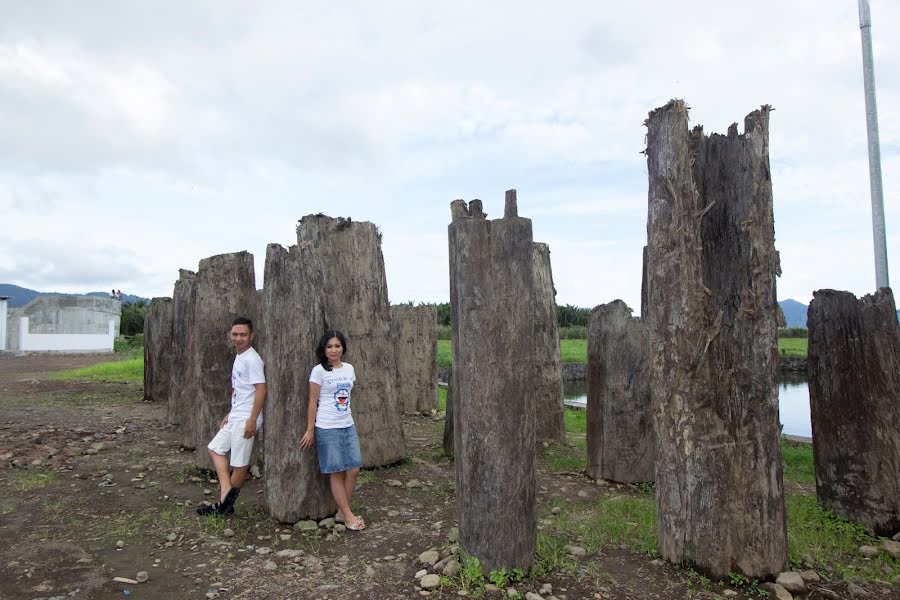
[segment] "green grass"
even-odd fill
[[[144,357],[138,357],[124,360],[100,363],[87,367],[62,371],[52,374],[52,379],[63,380],[70,380],[110,382],[142,382],[144,374]]]
[[[587,413],[585,409],[564,408],[565,429],[568,434],[586,434],[586,419]]]
[[[793,443],[782,439],[781,447],[784,464],[784,478],[798,483],[811,484],[815,483],[813,456],[813,452],[811,444],[801,443]]]
[[[57,476],[55,472],[36,469],[23,472],[17,478],[13,486],[16,490],[24,492],[39,489],[44,487],[56,480]]]
[[[563,363],[584,363],[587,359],[587,340],[581,339],[564,339],[560,341],[560,354]],[[437,359],[439,367],[447,367],[451,366],[452,360],[452,348],[450,340],[437,340]]]
[[[778,338],[778,343],[779,353],[781,356],[792,357],[807,357],[808,349],[808,338]]]
[[[447,388],[444,386],[438,386],[438,411],[446,411],[447,395]]]

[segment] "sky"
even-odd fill
[[[360,2],[96,1],[86,2],[0,1],[0,281],[43,291],[80,292],[116,289],[146,297],[170,296],[180,268],[196,270],[201,258],[245,249],[255,256],[257,285],[262,288],[266,244],[296,244],[296,220],[313,212],[373,222],[381,229],[390,301],[442,302],[449,298],[447,235],[452,199],[482,199],[489,218],[502,217],[505,189],[518,189],[519,215],[533,220],[534,239],[549,245],[558,303],[590,307],[619,298],[639,309],[642,246],[646,243],[647,181],[644,122],[649,112],[676,97],[689,103],[691,124],[719,134],[764,103],[772,105],[770,143],[776,238],[782,269],[777,296],[808,302],[816,289],[835,288],[861,295],[875,290],[875,278],[859,24],[856,0],[757,0],[751,4],[705,0],[606,2]],[[890,279],[900,282],[900,1],[871,0]]]

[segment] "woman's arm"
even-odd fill
[[[309,402],[308,409],[307,428],[299,444],[301,449],[308,449],[313,446],[315,438],[315,424],[319,394],[320,394],[321,385],[310,381],[309,388]]]

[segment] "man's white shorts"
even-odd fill
[[[230,466],[234,468],[248,467],[255,438],[243,438],[246,419],[236,418],[230,420],[216,435],[208,445],[209,449],[218,454],[223,456],[230,452]]]

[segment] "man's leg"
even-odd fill
[[[220,501],[223,500],[232,487],[232,483],[233,475],[230,474],[229,460],[227,456],[221,455],[208,448],[208,452],[214,464],[220,486]]]
[[[231,472],[230,479],[230,487],[241,489],[243,486],[249,471],[249,464],[248,466],[238,467],[234,467]]]

